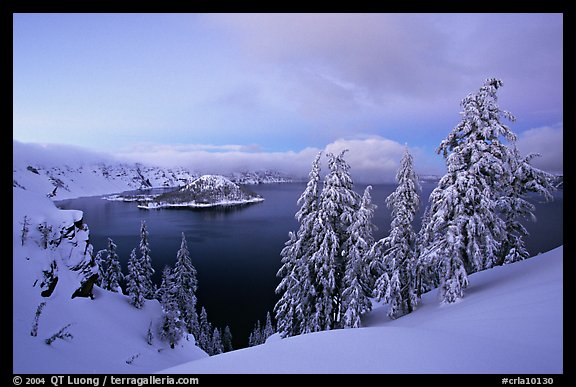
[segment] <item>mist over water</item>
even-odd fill
[[[103,200],[99,197],[73,199],[57,202],[58,207],[65,209],[76,209],[84,211],[84,221],[90,229],[90,236],[95,252],[106,247],[108,237],[112,238],[118,246],[118,253],[124,274],[131,250],[138,247],[141,220],[146,221],[149,234],[152,262],[155,270],[154,281],[159,284],[162,270],[165,265],[174,265],[181,240],[181,233],[185,232],[192,261],[198,272],[199,288],[197,293],[200,306],[204,306],[213,325],[222,328],[229,324],[233,335],[235,348],[247,346],[248,336],[257,320],[264,322],[267,310],[271,312],[278,298],[274,291],[280,280],[275,276],[280,266],[280,252],[288,238],[288,232],[297,230],[298,224],[293,215],[298,209],[296,202],[305,188],[305,183],[250,185],[251,189],[265,198],[265,202],[244,206],[223,208],[142,210],[134,203],[129,203]],[[538,219],[537,223],[525,222],[526,226],[531,235],[526,239],[527,248],[532,255],[549,250],[563,244],[563,191],[554,193],[555,201],[547,203],[537,196],[530,199],[537,205],[536,215]],[[372,200],[378,206],[373,222],[379,227],[374,236],[379,239],[387,235],[390,227],[390,212],[385,203],[385,198],[397,187],[393,184],[373,185]],[[415,230],[419,230],[421,217],[435,183],[423,183],[421,197],[422,204],[414,225]],[[366,186],[358,184],[354,189],[361,194]]]

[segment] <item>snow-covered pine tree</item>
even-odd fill
[[[325,177],[323,190],[320,196],[318,215],[314,226],[316,230],[312,244],[313,252],[311,259],[315,276],[313,282],[315,291],[314,310],[308,324],[307,330],[311,332],[332,329],[339,327],[342,313],[342,302],[343,280],[346,264],[343,254],[343,245],[349,239],[348,229],[353,221],[355,212],[359,209],[360,199],[359,195],[353,191],[353,182],[349,173],[350,167],[344,159],[344,155],[347,150],[343,150],[339,155],[327,154],[330,173]]]
[[[163,313],[160,327],[160,337],[164,340],[168,341],[169,345],[173,349],[183,336],[184,330],[184,325],[180,317],[180,311],[176,297],[177,291],[171,267],[167,266],[163,269],[162,280],[160,294],[161,294],[160,305],[161,303]]]
[[[138,309],[142,308],[144,304],[144,295],[145,291],[144,286],[144,282],[145,278],[142,269],[141,262],[136,252],[136,247],[131,252],[128,264],[128,273],[126,276],[126,290],[130,299],[130,303]]]
[[[219,329],[215,327],[213,331],[211,343],[211,351],[210,356],[215,355],[223,353],[223,345],[221,339],[221,334]]]
[[[421,189],[418,178],[413,167],[413,159],[406,146],[396,177],[398,187],[386,198],[386,204],[391,210],[392,219],[390,233],[382,242],[383,249],[377,250],[385,254],[376,258],[382,262],[382,266],[386,271],[376,282],[374,293],[379,300],[384,298],[384,302],[389,304],[388,317],[395,318],[412,312],[418,301],[418,294],[415,288],[416,284],[415,275],[417,271],[416,242],[417,236],[412,226],[414,218],[419,206],[420,201],[418,193]]]
[[[232,336],[231,331],[229,326],[227,325],[225,328],[222,336],[223,352],[228,352],[233,350],[232,340]]]
[[[348,230],[349,237],[345,243],[343,253],[345,257],[345,272],[343,280],[342,305],[342,313],[341,320],[343,328],[355,328],[360,327],[360,315],[371,310],[371,303],[369,297],[371,293],[368,266],[367,253],[374,242],[373,231],[377,228],[372,222],[373,215],[376,207],[372,202],[370,192],[373,186],[367,186],[361,199],[360,209],[354,215],[353,221]]]
[[[177,259],[174,267],[173,274],[177,292],[176,296],[181,316],[186,328],[187,332],[194,334],[196,338],[199,331],[199,323],[196,309],[197,299],[195,293],[198,287],[197,272],[191,261],[184,232],[182,236],[181,246],[177,254]]]
[[[510,183],[507,187],[506,193],[501,199],[498,206],[505,222],[506,231],[499,258],[495,264],[499,265],[511,263],[525,259],[529,256],[523,238],[528,236],[528,232],[519,220],[522,219],[537,221],[534,212],[536,207],[525,198],[528,193],[536,193],[542,195],[546,201],[554,199],[551,192],[555,188],[552,184],[553,175],[532,166],[530,161],[540,154],[531,154],[526,157],[522,157],[515,145],[512,150],[514,156],[512,160],[512,174]]]
[[[417,262],[416,269],[414,274],[416,283],[415,288],[417,298],[420,299],[423,294],[434,288],[438,287],[439,283],[440,283],[438,275],[439,270],[436,269],[435,262],[430,261],[424,256],[423,252],[425,248],[432,240],[432,236],[429,229],[425,226],[430,222],[430,208],[428,205],[424,211],[422,218],[420,231],[418,232],[417,237],[415,254]]]
[[[144,297],[147,299],[152,299],[155,297],[156,291],[155,287],[152,281],[152,276],[155,272],[152,266],[150,254],[150,250],[148,238],[148,233],[146,223],[143,219],[141,222],[139,251],[141,256],[140,260],[142,269],[143,279]]]
[[[488,79],[477,93],[469,94],[462,102],[462,120],[441,143],[437,151],[445,157],[447,165],[447,172],[430,195],[430,219],[426,227],[431,239],[422,252],[423,259],[433,262],[439,270],[440,284],[440,296],[443,302],[454,302],[463,297],[464,289],[468,283],[467,275],[492,266],[497,263],[501,252],[503,238],[506,233],[506,224],[498,215],[497,207],[511,180],[511,163],[514,157],[511,151],[501,140],[515,141],[516,137],[508,127],[501,122],[502,116],[514,122],[514,117],[497,106],[497,90],[503,85],[499,79]]]
[[[262,332],[262,341],[265,342],[268,337],[272,336],[275,332],[276,331],[272,323],[270,312],[267,312],[265,326]]]
[[[298,231],[289,233],[289,239],[286,243],[281,253],[282,266],[276,275],[282,278],[280,283],[276,289],[276,294],[282,294],[274,309],[278,331],[282,337],[292,336],[309,332],[307,318],[313,313],[312,309],[313,304],[312,299],[315,295],[312,279],[314,278],[314,267],[309,258],[314,250],[310,244],[317,238],[313,237],[319,230],[316,223],[319,197],[320,165],[321,151],[316,157],[312,165],[307,186],[297,202],[300,207],[295,216],[300,225]]]
[[[100,271],[101,278],[101,288],[114,292],[123,293],[119,282],[123,280],[119,258],[116,252],[117,246],[111,238],[108,238],[108,245],[101,262],[104,261],[104,271]]]
[[[200,316],[199,321],[199,334],[196,341],[196,345],[209,354],[210,348],[212,341],[212,326],[208,320],[207,313],[205,307],[202,307]]]

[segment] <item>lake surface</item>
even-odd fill
[[[294,215],[298,209],[296,202],[305,188],[306,183],[287,183],[257,185],[248,187],[265,198],[265,202],[239,207],[198,209],[176,209],[144,210],[136,208],[138,204],[104,200],[100,197],[79,198],[56,202],[57,206],[64,209],[76,209],[84,211],[84,221],[89,226],[91,241],[95,251],[106,248],[108,236],[116,242],[123,271],[127,271],[127,263],[131,250],[139,245],[140,221],[145,220],[148,227],[152,260],[156,273],[153,279],[159,284],[162,270],[165,265],[173,265],[181,242],[181,233],[185,232],[192,261],[198,272],[199,288],[197,293],[200,306],[205,306],[212,324],[221,328],[229,324],[233,335],[235,348],[246,346],[249,334],[257,320],[265,321],[266,312],[271,311],[278,298],[274,291],[279,281],[275,274],[280,267],[280,252],[288,238],[288,232],[299,227]],[[525,224],[531,234],[527,239],[527,247],[531,254],[544,252],[563,244],[563,191],[555,192],[555,201],[544,204],[539,197],[535,197],[537,222]],[[378,205],[373,222],[379,227],[375,234],[376,239],[386,236],[390,226],[390,212],[385,205],[385,198],[395,189],[395,185],[373,185],[372,195],[373,203]],[[415,224],[416,231],[420,229],[420,218],[435,183],[424,183],[421,197],[423,204]],[[356,185],[355,189],[362,194],[365,185]]]

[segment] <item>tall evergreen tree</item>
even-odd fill
[[[314,235],[315,239],[313,243],[314,252],[310,258],[313,265],[315,277],[313,281],[315,289],[314,311],[308,324],[309,331],[327,330],[339,327],[341,323],[343,280],[346,262],[343,253],[343,247],[349,236],[348,229],[354,220],[354,214],[359,208],[359,195],[353,191],[353,182],[349,173],[350,167],[344,159],[344,155],[347,150],[343,150],[339,155],[327,154],[330,173],[325,177],[323,190],[320,196],[319,208],[316,223],[319,231]]]
[[[389,304],[388,316],[392,318],[396,318],[413,311],[418,301],[415,274],[417,270],[416,243],[417,235],[413,229],[412,224],[420,202],[418,193],[421,189],[418,178],[413,168],[413,159],[406,147],[396,178],[398,186],[386,199],[386,204],[391,210],[392,217],[390,234],[382,240],[381,244],[384,248],[384,254],[380,258],[385,271],[376,282],[375,295]]]
[[[176,295],[177,291],[171,268],[167,265],[163,271],[161,289],[159,292],[161,295],[160,301],[163,313],[162,317],[160,337],[169,342],[171,348],[175,348],[182,337],[184,332],[184,325],[182,321]]]
[[[101,287],[106,290],[122,293],[120,283],[123,279],[123,274],[122,274],[118,256],[116,252],[117,247],[111,238],[108,238],[108,246],[100,261],[103,264],[100,273],[101,278],[100,279]]]
[[[500,109],[497,103],[497,90],[503,85],[499,79],[488,79],[477,93],[469,94],[462,102],[462,120],[439,146],[438,152],[444,155],[447,165],[447,172],[430,195],[430,219],[426,227],[432,241],[424,248],[423,255],[424,259],[432,261],[439,270],[440,284],[440,294],[443,302],[454,302],[463,297],[464,290],[468,284],[467,276],[471,273],[491,267],[498,263],[502,250],[503,237],[506,233],[506,223],[498,214],[498,207],[512,180],[512,166],[516,155],[503,143],[502,139],[513,142],[516,138],[513,132],[501,122],[502,117],[514,122],[514,116]]]
[[[150,250],[146,223],[143,219],[141,222],[140,237],[140,242],[139,247],[141,258],[141,266],[143,275],[143,279],[144,297],[147,299],[152,299],[155,297],[156,291],[155,287],[152,281],[152,276],[155,272],[152,266],[150,254]]]
[[[182,233],[182,237],[181,246],[177,254],[177,259],[174,267],[173,274],[177,292],[176,297],[183,322],[188,333],[192,333],[196,336],[199,331],[199,326],[198,317],[196,309],[197,299],[195,293],[198,287],[197,272],[191,262],[190,255],[184,233]]]
[[[343,280],[342,305],[343,303],[341,320],[343,328],[353,328],[360,327],[360,315],[371,310],[371,303],[368,297],[372,294],[371,290],[368,267],[368,254],[370,247],[374,244],[373,231],[377,228],[372,222],[373,215],[376,207],[372,202],[370,192],[373,186],[367,186],[362,197],[360,208],[354,215],[353,222],[348,229],[349,236],[345,244],[343,253],[345,257],[345,274]]]
[[[145,279],[140,260],[136,252],[135,247],[131,252],[128,264],[128,273],[126,277],[126,281],[127,283],[126,288],[131,304],[138,308],[142,308],[144,304],[144,292],[145,294],[144,283]]]
[[[276,289],[276,294],[282,294],[280,299],[274,307],[278,330],[282,337],[291,336],[307,332],[307,321],[312,312],[312,304],[311,299],[315,294],[311,279],[314,278],[314,267],[310,260],[312,249],[311,244],[316,233],[320,231],[317,226],[316,221],[318,209],[321,151],[316,157],[312,165],[307,186],[297,202],[300,207],[295,216],[300,225],[298,231],[289,233],[289,239],[281,253],[282,266],[276,275],[282,278],[280,283]]]

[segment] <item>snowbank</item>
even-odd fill
[[[563,373],[563,246],[551,251],[528,260],[474,274],[470,278],[470,285],[463,300],[453,305],[440,305],[437,300],[438,294],[436,290],[424,295],[421,306],[413,313],[393,321],[386,318],[386,307],[377,307],[363,320],[366,328],[328,331],[269,341],[265,344],[191,362],[161,371],[168,374],[181,373],[442,373]]]

